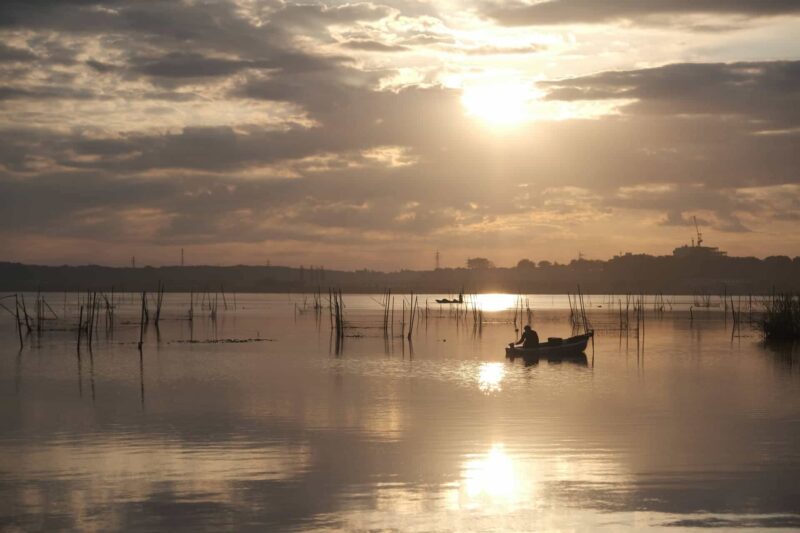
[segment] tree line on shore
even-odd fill
[[[388,287],[396,291],[407,291],[445,293],[471,292],[562,293],[572,291],[577,283],[590,293],[695,293],[766,294],[776,291],[800,291],[800,257],[774,256],[765,258],[720,256],[699,258],[637,254],[625,254],[606,261],[578,259],[565,264],[521,259],[515,267],[495,267],[489,259],[478,257],[467,260],[464,267],[382,272],[367,269],[351,271],[329,270],[323,267],[249,266],[209,266],[111,267],[94,265],[72,266],[47,266],[0,262],[0,291],[65,291],[106,290],[112,287],[120,291],[151,290],[161,282],[171,291],[204,290],[224,286],[226,290],[240,292],[301,292],[334,285],[348,292],[381,292]]]

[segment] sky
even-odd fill
[[[250,264],[313,265],[345,269],[431,269],[438,249],[442,266],[463,266],[467,257],[486,256],[499,266],[512,266],[522,258],[566,262],[579,255],[602,260],[623,252],[665,255],[694,238],[696,216],[706,243],[740,256],[800,255],[800,3],[795,0],[405,0],[372,2],[3,0],[0,13],[0,260],[50,264],[139,264],[177,264],[183,248],[187,264]]]

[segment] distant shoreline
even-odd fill
[[[273,293],[326,291],[328,287],[336,287],[348,292],[366,293],[381,292],[385,289],[447,294],[489,292],[560,294],[576,291],[578,284],[586,294],[631,293],[668,294],[769,294],[773,292],[800,291],[800,257],[773,256],[764,259],[721,256],[717,257],[693,258],[626,254],[606,261],[576,260],[564,265],[523,261],[515,268],[444,268],[435,270],[383,272],[368,270],[347,271],[285,266],[207,266],[113,267],[94,265],[70,266],[48,266],[6,262],[0,262],[0,291],[83,291],[87,290],[154,291],[160,281],[168,292],[186,292],[224,289],[233,292]]]

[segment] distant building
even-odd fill
[[[703,246],[702,234],[698,231],[698,239],[696,243],[693,238],[691,245],[686,245],[673,249],[673,256],[684,258],[693,258],[697,259],[701,258],[720,257],[727,256],[726,252],[720,250],[716,247]]]
[[[715,247],[702,246],[703,241],[703,237],[698,224],[696,217],[693,217],[697,238],[697,242],[693,238],[691,246],[686,245],[673,249],[673,256],[683,258],[690,258],[694,259],[718,257],[722,257],[727,255],[727,253]]]
[[[718,249],[720,248],[692,244],[692,245],[686,245],[673,249],[673,256],[684,258],[700,258],[719,257],[726,256],[727,253]]]

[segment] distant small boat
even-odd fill
[[[532,348],[525,348],[513,346],[506,347],[506,356],[512,358],[521,357],[527,359],[537,359],[541,357],[548,358],[567,358],[579,356],[583,353],[587,346],[589,341],[593,336],[593,330],[586,333],[565,339],[555,338],[549,338],[547,342],[541,343],[536,347]]]
[[[436,303],[443,304],[460,304],[464,302],[462,294],[459,294],[459,298],[457,299],[446,299],[448,298],[440,299],[435,299]]]

